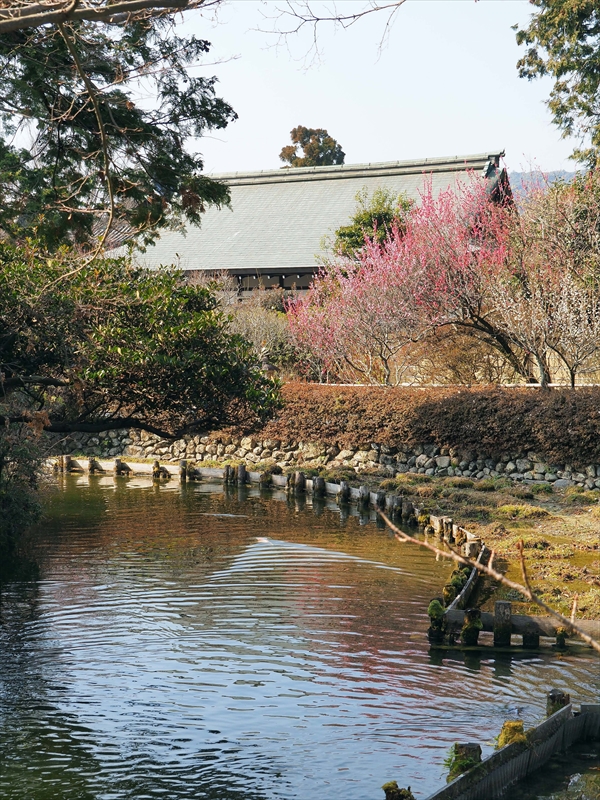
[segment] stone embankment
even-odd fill
[[[185,459],[201,464],[245,463],[250,469],[259,465],[265,469],[276,466],[282,469],[333,469],[345,467],[354,469],[357,474],[368,474],[392,477],[404,473],[415,473],[441,477],[462,476],[477,480],[502,477],[515,481],[552,484],[558,489],[577,484],[589,489],[600,488],[600,464],[591,464],[578,470],[569,464],[549,464],[542,454],[531,452],[502,453],[498,459],[479,452],[460,452],[454,448],[441,448],[428,443],[414,447],[392,447],[375,443],[344,449],[312,442],[283,441],[274,439],[261,440],[260,436],[238,437],[216,433],[209,436],[192,436],[175,441],[169,441],[141,430],[120,430],[98,435],[76,434],[56,442],[53,451],[58,454],[80,454],[99,457],[123,457],[169,461]]]

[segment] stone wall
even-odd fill
[[[52,452],[102,457],[128,457],[136,459],[156,459],[167,462],[183,459],[207,466],[243,462],[249,467],[267,469],[276,465],[281,468],[327,468],[352,467],[358,474],[365,473],[389,478],[407,472],[438,476],[462,476],[477,480],[502,477],[517,481],[553,484],[557,489],[577,484],[590,489],[600,488],[600,464],[590,464],[583,470],[575,470],[568,464],[559,465],[547,463],[542,454],[531,452],[503,453],[499,459],[491,459],[485,453],[467,452],[425,444],[410,448],[371,444],[368,449],[328,447],[312,442],[307,443],[261,438],[257,436],[238,437],[217,433],[210,436],[192,436],[173,442],[142,431],[122,430],[95,435],[77,433],[55,442]]]

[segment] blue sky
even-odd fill
[[[238,112],[240,120],[198,142],[208,173],[279,168],[279,150],[289,142],[289,131],[298,124],[325,128],[343,145],[347,164],[466,154],[504,148],[509,170],[529,169],[534,164],[546,170],[574,169],[568,158],[574,143],[561,138],[545,105],[552,83],[547,79],[530,82],[519,78],[515,66],[520,54],[511,25],[525,25],[533,8],[524,0],[407,0],[398,13],[386,47],[378,49],[385,20],[382,14],[372,14],[346,31],[323,25],[319,32],[320,59],[307,66],[304,56],[310,48],[311,31],[289,40],[289,48],[275,46],[277,39],[268,33],[277,10],[285,1],[232,0],[222,6],[216,23],[193,11],[185,15],[181,27],[213,42],[212,60],[224,60],[201,70],[219,77],[218,91]],[[337,3],[342,10],[363,7],[361,0]]]

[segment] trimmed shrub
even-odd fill
[[[600,462],[600,387],[583,387],[575,390],[495,387],[471,388],[419,388],[368,386],[338,386],[315,384],[289,383],[282,387],[283,407],[263,430],[266,437],[288,441],[320,442],[328,446],[368,448],[372,443],[394,447],[431,443],[441,447],[453,448],[458,454],[482,453],[497,459],[504,453],[534,451],[551,464],[572,464],[580,467]]]

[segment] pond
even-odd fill
[[[288,501],[283,493],[206,484],[156,486],[142,478],[82,477],[62,478],[51,494],[47,518],[29,537],[26,564],[1,589],[0,667],[0,797],[12,800],[142,800],[146,798],[229,800],[383,799],[382,783],[394,779],[423,799],[446,781],[442,762],[453,741],[478,741],[489,753],[504,720],[520,715],[528,724],[543,719],[546,691],[552,687],[569,691],[577,701],[596,702],[600,685],[596,660],[589,654],[486,658],[431,652],[426,639],[428,601],[438,594],[452,567],[428,552],[398,543],[371,519],[344,515],[323,501]]]

